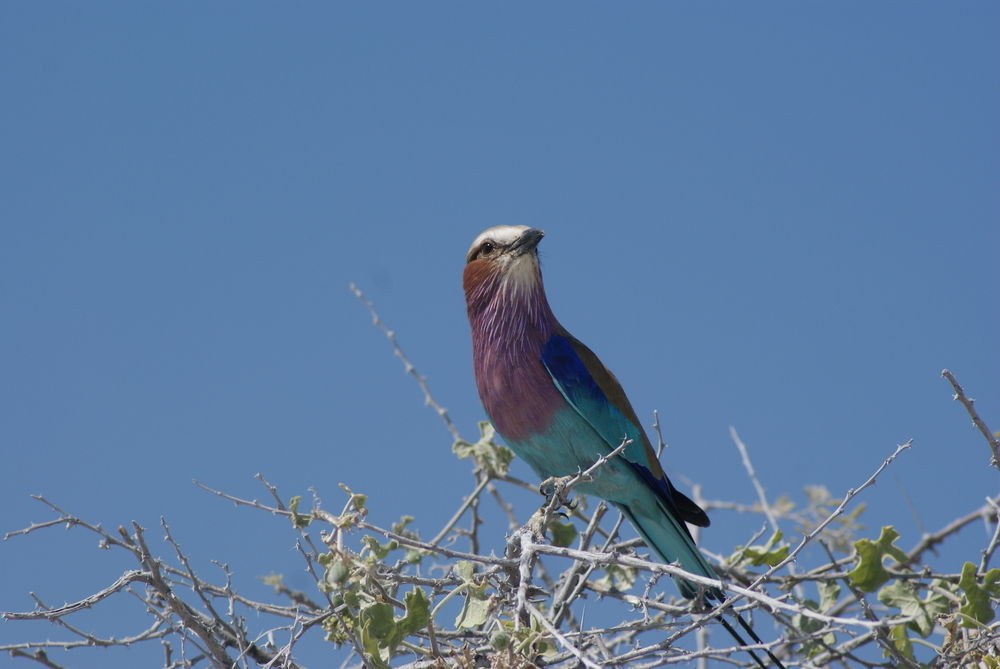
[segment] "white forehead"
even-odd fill
[[[470,252],[475,249],[487,239],[491,240],[499,245],[507,245],[512,243],[518,239],[524,231],[528,230],[529,226],[520,226],[498,225],[490,228],[479,234],[470,246]]]

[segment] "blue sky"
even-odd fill
[[[1000,240],[1000,55],[997,4],[795,3],[466,4],[6,3],[0,7],[0,257],[0,530],[6,532],[52,516],[28,495],[41,494],[75,514],[111,528],[135,520],[153,529],[162,515],[206,574],[212,559],[230,562],[250,595],[267,596],[254,577],[278,572],[307,585],[285,524],[223,503],[192,486],[192,478],[245,498],[266,496],[252,477],[260,472],[289,497],[315,488],[328,509],[341,507],[340,481],[371,496],[372,518],[384,525],[409,512],[424,536],[434,535],[472,487],[468,463],[455,460],[447,433],[347,285],[353,280],[366,294],[467,438],[484,416],[475,391],[461,283],[464,253],[478,232],[495,224],[526,224],[547,230],[540,249],[550,302],[560,320],[616,373],[647,426],[660,410],[669,473],[703,484],[705,497],[750,502],[756,498],[727,432],[738,429],[769,492],[803,500],[803,485],[824,484],[836,495],[863,482],[899,442],[915,443],[864,496],[867,526],[895,525],[908,549],[921,532],[900,490],[905,488],[928,531],[976,508],[999,489],[986,446],[938,373],[951,368],[994,430],[1000,429],[997,251]],[[0,610],[30,610],[32,590],[53,606],[101,590],[130,566],[80,533],[58,532],[0,542]],[[759,529],[760,519],[717,513],[702,542],[712,551],[726,552]],[[940,553],[942,570],[978,558],[986,530],[974,525]],[[0,643],[53,636],[53,628],[0,625]],[[93,629],[122,635],[132,620],[98,610]],[[303,660],[315,666],[329,650],[317,642]],[[73,660],[73,666],[107,666],[99,653]],[[497,518],[483,529],[501,542],[505,526]],[[526,518],[535,500],[512,492]]]

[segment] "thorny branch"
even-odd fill
[[[945,369],[941,373],[951,384],[955,392],[954,399],[960,401],[964,405],[972,420],[975,427],[980,430],[990,447],[992,455],[991,463],[998,469],[1000,469],[1000,441],[990,431],[978,414],[974,407],[975,400],[968,398],[965,394],[963,389],[958,383],[954,376],[949,370]]]
[[[563,524],[555,519],[574,486],[626,447],[627,441],[578,476],[546,482],[547,500],[523,527],[497,484],[533,487],[477,461],[471,491],[436,536],[426,542],[403,521],[388,530],[368,521],[364,497],[351,492],[338,514],[318,505],[300,512],[259,475],[272,501],[247,500],[195,483],[237,506],[286,518],[293,533],[289,536],[321,596],[290,590],[278,575],[268,579],[279,602],[253,601],[240,594],[226,565],[218,563],[218,583],[201,577],[164,520],[162,524],[170,560],[158,556],[138,523],[112,534],[40,498],[58,517],[6,534],[6,540],[61,526],[98,535],[101,547],[130,553],[137,565],[91,596],[53,609],[37,599],[34,611],[0,613],[8,621],[48,620],[59,626],[65,638],[0,645],[0,650],[54,669],[61,668],[46,651],[161,643],[165,669],[188,667],[297,667],[296,645],[306,634],[321,633],[333,644],[351,649],[341,668],[492,669],[607,667],[642,669],[665,666],[751,666],[745,648],[775,652],[791,667],[917,667],[916,643],[935,669],[958,669],[998,655],[998,625],[968,606],[973,592],[989,608],[1000,591],[985,573],[1000,541],[996,495],[978,509],[925,536],[909,553],[889,552],[874,558],[887,585],[872,584],[861,573],[875,565],[856,551],[857,512],[846,509],[910,444],[899,446],[866,481],[839,500],[812,490],[808,509],[796,509],[788,500],[769,501],[735,429],[732,434],[757,493],[757,503],[715,502],[708,506],[763,514],[775,532],[780,522],[804,528],[797,545],[755,545],[763,531],[716,566],[725,579],[717,581],[643,558],[639,539],[618,539],[622,518],[601,502],[588,517],[578,506]],[[925,554],[980,518],[990,527],[972,586],[957,572],[944,573],[920,562]],[[152,625],[132,637],[98,636],[69,623],[82,609],[120,605],[137,600]],[[492,497],[512,524],[511,551],[501,558],[478,548],[479,505]],[[719,629],[714,616],[728,606],[747,615],[755,611],[763,642],[742,648],[711,643]],[[699,610],[676,596],[664,575],[727,591],[728,601],[713,610]],[[362,294],[353,287],[455,439],[459,433]],[[828,561],[789,569],[807,544],[819,541],[828,552]],[[457,550],[455,538],[470,536],[470,551]],[[818,604],[802,591],[816,588]],[[471,530],[459,525],[471,516]]]
[[[389,340],[393,347],[395,355],[403,362],[406,372],[414,377],[424,394],[425,398],[425,404],[433,408],[442,419],[454,439],[460,439],[459,431],[452,422],[446,409],[442,407],[434,400],[426,383],[426,378],[419,374],[403,353],[396,340],[394,332],[386,327],[374,309],[373,305],[364,296],[354,283],[350,283],[350,289],[367,308],[373,317],[373,324],[380,328]]]
[[[864,489],[874,484],[879,474],[887,468],[903,450],[910,448],[912,439],[905,444],[897,446],[895,452],[886,459],[871,477],[858,488],[848,490],[843,499],[836,509],[810,533],[806,535],[785,559],[770,568],[766,573],[762,575],[751,585],[752,589],[763,583],[779,570],[794,561],[797,556],[807,544],[820,535],[823,530],[839,516],[843,513],[850,501]]]
[[[600,551],[586,549],[604,512],[597,510],[584,531],[579,549],[541,543],[544,518],[565,501],[565,487],[571,481],[561,481],[564,487],[554,486],[552,497],[521,531],[518,554],[503,558],[465,552],[422,541],[415,534],[383,529],[365,520],[363,509],[348,503],[339,515],[315,508],[310,515],[332,528],[325,545],[349,554],[349,538],[358,532],[375,534],[401,547],[450,564],[462,561],[482,565],[481,584],[496,591],[498,598],[483,627],[450,629],[438,621],[416,634],[407,652],[440,657],[455,657],[467,643],[479,652],[495,652],[493,641],[504,629],[505,606],[511,606],[509,635],[521,639],[521,651],[550,639],[562,651],[547,662],[552,666],[579,661],[586,666],[625,665],[637,667],[682,664],[701,658],[725,658],[739,649],[705,646],[692,651],[683,641],[707,625],[713,625],[712,612],[698,616],[685,602],[669,603],[648,589],[641,595],[623,593],[589,577],[595,571],[613,569],[634,574],[665,574],[728,591],[739,608],[759,606],[776,614],[788,633],[756,648],[809,644],[830,635],[844,636],[843,643],[826,648],[831,657],[846,658],[857,652],[856,638],[885,641],[891,628],[908,622],[909,617],[875,618],[869,608],[858,608],[859,615],[832,614],[814,610],[784,595],[765,594],[759,586],[770,584],[783,591],[790,584],[812,581],[829,583],[848,577],[841,564],[851,561],[847,558],[789,577],[775,577],[773,570],[747,587],[690,574],[673,565],[648,561],[630,553],[635,541],[607,545]],[[227,576],[224,587],[201,581],[168,531],[167,540],[173,546],[180,568],[171,567],[152,555],[142,528],[133,523],[133,532],[117,537],[61,511],[60,523],[100,533],[103,541],[133,552],[142,566],[93,596],[57,609],[2,614],[6,619],[59,619],[105,600],[132,584],[143,584],[156,595],[141,597],[157,621],[147,638],[161,638],[167,634],[186,635],[189,646],[207,654],[214,667],[233,667],[245,657],[262,665],[292,667],[291,646],[259,647],[241,617],[224,619],[215,609],[215,601],[239,602],[251,610],[292,619],[289,645],[311,628],[351,614],[341,603],[318,610],[296,602],[283,606],[246,601],[235,594]],[[567,610],[589,595],[624,600],[641,612],[640,618],[623,626],[562,631],[558,618],[546,614],[543,610]],[[396,566],[378,575],[380,597],[402,613],[408,607],[395,592],[402,588],[429,588],[437,600],[467,586],[452,574],[432,579]],[[545,556],[571,561],[558,581],[563,584],[551,595],[531,584],[535,561]],[[294,519],[293,511],[211,490],[238,505]],[[41,643],[2,648],[26,657],[49,644]],[[178,586],[190,587],[201,609],[177,596]],[[646,645],[637,641],[658,631],[669,635]],[[814,620],[807,632],[791,620]],[[40,530],[55,524],[41,523],[18,535]],[[574,478],[580,481],[593,474],[592,468]],[[866,661],[859,666],[880,666],[878,662]],[[842,503],[827,520],[842,512]],[[324,583],[325,574],[319,573],[318,584]],[[364,641],[353,639],[360,650]],[[729,573],[741,573],[734,565]]]

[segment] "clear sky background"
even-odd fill
[[[892,523],[909,549],[921,533],[900,489],[904,488],[928,531],[976,508],[1000,487],[986,447],[939,372],[952,369],[994,431],[1000,429],[1000,284],[996,267],[1000,233],[1000,5],[971,3],[262,4],[258,3],[3,3],[0,19],[0,532],[52,518],[33,493],[108,529],[137,520],[169,557],[156,527],[162,514],[202,575],[216,575],[211,559],[229,562],[244,595],[268,597],[255,577],[280,572],[296,587],[309,587],[286,522],[220,501],[192,485],[192,478],[241,497],[267,497],[253,476],[260,472],[288,498],[315,488],[328,510],[342,507],[341,481],[369,495],[373,521],[386,524],[409,512],[425,538],[434,535],[472,488],[468,463],[454,458],[449,435],[347,284],[353,281],[365,292],[466,438],[484,415],[475,391],[461,282],[465,251],[478,232],[497,223],[543,227],[543,269],[550,302],[560,320],[616,373],[647,426],[660,410],[669,473],[703,484],[705,497],[752,503],[756,497],[727,431],[737,427],[769,492],[804,501],[803,485],[824,484],[836,495],[861,484],[900,442],[915,442],[862,498],[870,536]],[[134,566],[81,531],[53,530],[0,543],[0,610],[31,610],[31,591],[51,606],[93,594]],[[759,530],[761,518],[718,512],[702,538],[707,549],[726,553]],[[139,607],[107,605],[77,620],[87,630],[120,636],[145,628]],[[987,543],[985,527],[974,524],[934,564],[954,573]],[[159,649],[60,654],[69,667],[107,666],[109,660],[160,662]],[[58,636],[51,625],[0,624],[0,643]],[[319,641],[302,646],[303,662],[318,667],[343,656]],[[492,515],[482,531],[499,545],[507,527]],[[525,519],[536,500],[510,491]],[[522,462],[514,473],[535,480]]]

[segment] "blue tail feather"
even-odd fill
[[[678,562],[683,569],[708,578],[718,579],[717,574],[697,548],[686,526],[671,513],[663,513],[659,519],[648,518],[637,514],[626,505],[618,503],[618,507],[657,557],[662,561],[668,563]],[[688,599],[694,598],[700,590],[699,586],[688,581],[675,579],[681,594]],[[717,588],[709,588],[705,593],[711,599],[724,600],[723,592]]]
[[[616,504],[640,535],[654,554],[661,560],[667,563],[678,562],[685,571],[718,580],[717,574],[697,548],[686,526],[671,514],[665,512],[659,520],[639,516],[625,504]],[[711,600],[721,603],[727,598],[720,588],[702,588],[689,581],[674,579],[682,595],[688,599],[698,598],[701,592],[702,602],[711,608]],[[731,636],[742,646],[747,644],[735,628],[719,613],[716,617]],[[732,611],[740,625],[757,644],[762,643],[759,637],[737,611]],[[784,669],[784,664],[769,650],[765,650],[767,656],[778,669]],[[749,654],[761,669],[765,669],[766,665],[756,653],[748,649]]]

